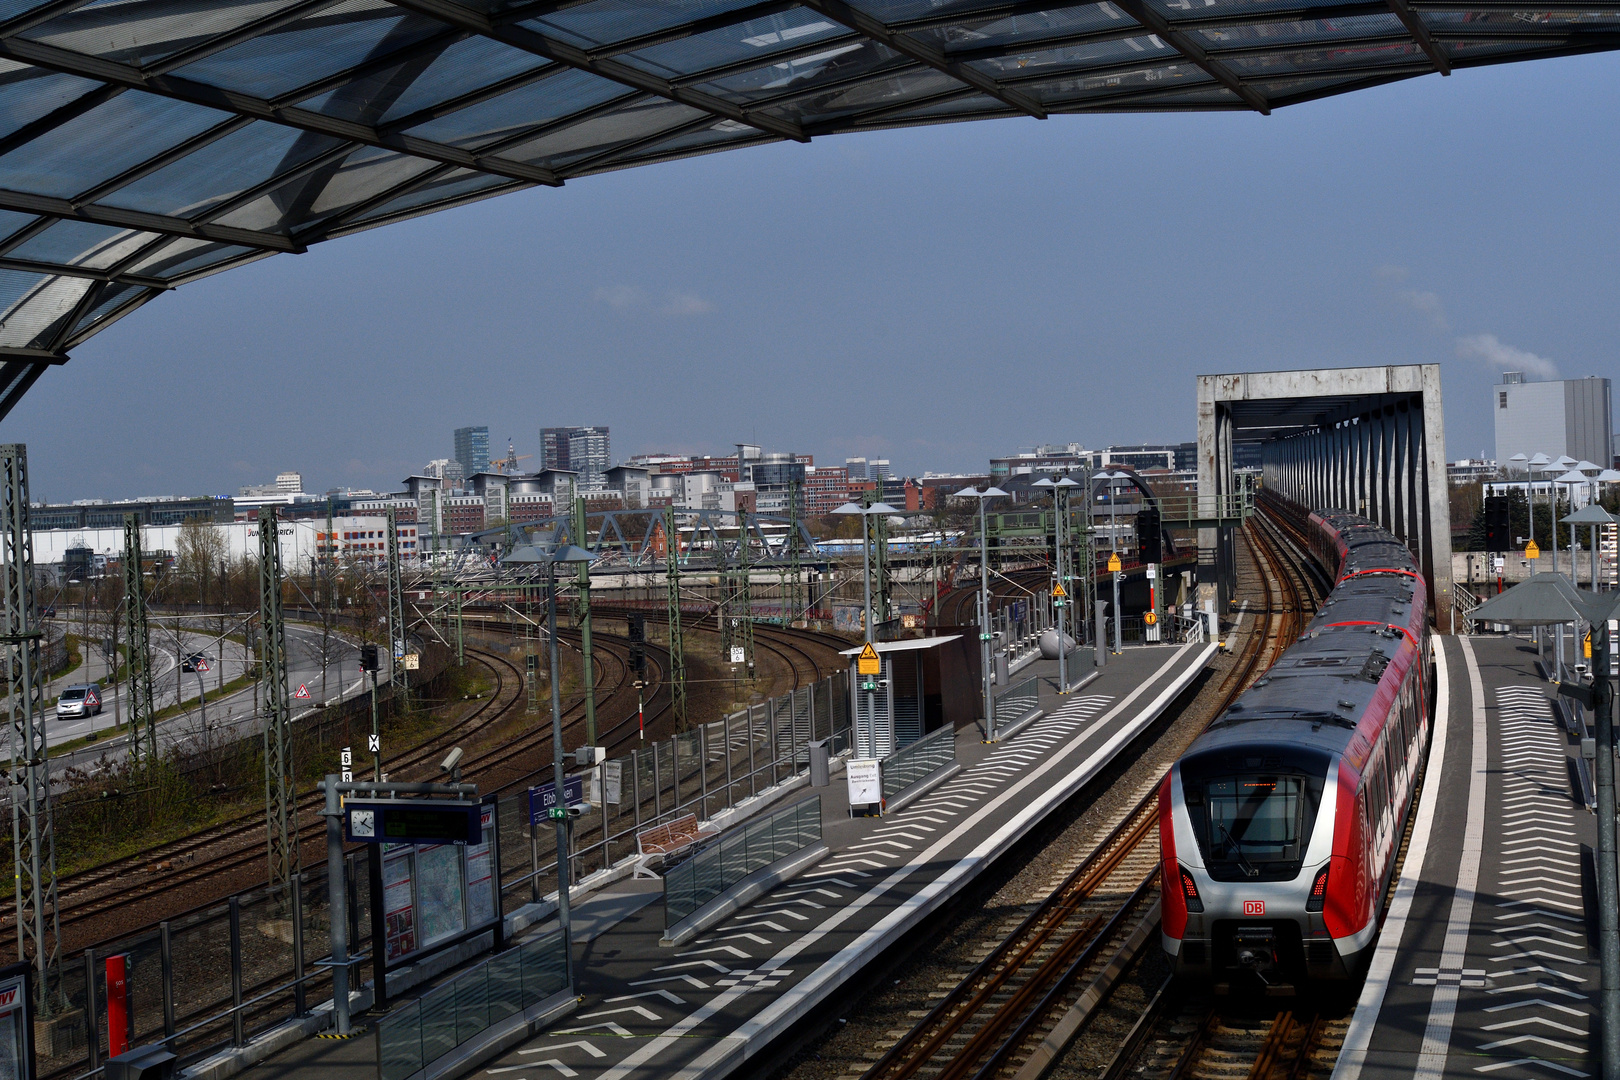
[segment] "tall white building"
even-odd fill
[[[1508,463],[1521,452],[1527,460],[1540,452],[1554,459],[1562,455],[1602,466],[1609,465],[1613,440],[1611,380],[1601,377],[1528,383],[1521,372],[1506,372],[1492,391],[1497,462]]]

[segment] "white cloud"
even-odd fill
[[[1444,331],[1450,328],[1440,299],[1436,293],[1429,291],[1405,290],[1397,294],[1397,301],[1426,317],[1435,330]]]
[[[644,298],[640,289],[626,285],[599,286],[592,295],[596,301],[605,303],[617,310],[626,310],[640,305]]]
[[[1554,361],[1501,342],[1494,334],[1479,334],[1456,339],[1456,353],[1460,358],[1477,360],[1496,371],[1521,371],[1540,378],[1549,379],[1558,378],[1558,369]]]
[[[691,316],[712,313],[715,309],[715,305],[694,293],[682,292],[673,292],[668,294],[667,301],[660,310],[662,314],[678,316]]]

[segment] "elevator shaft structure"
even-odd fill
[[[144,557],[139,516],[133,513],[125,515],[124,575],[128,650],[126,668],[128,674],[129,724],[128,746],[133,760],[150,765],[158,760],[158,752],[153,695],[152,659],[143,569]]]
[[[282,569],[276,512],[272,507],[261,508],[258,521],[260,549],[259,568],[261,634],[261,668],[264,684],[263,698],[268,882],[273,889],[290,885],[293,875],[299,871],[299,848],[296,829],[295,778],[288,727],[289,721],[286,645],[282,603]]]
[[[4,644],[11,725],[14,875],[19,961],[33,964],[37,1007],[42,1017],[53,1015],[59,981],[60,940],[55,855],[43,698],[46,675],[40,652],[42,634],[35,602],[26,448],[23,444],[0,444],[0,573],[3,577],[4,597],[0,642]]]

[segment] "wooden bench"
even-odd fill
[[[635,878],[657,878],[648,867],[654,858],[666,858],[699,842],[718,835],[718,830],[700,828],[696,814],[688,814],[669,822],[639,831],[636,836],[639,862],[634,873]]]

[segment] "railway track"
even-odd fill
[[[1136,803],[1092,851],[1061,878],[1025,918],[1005,928],[1000,940],[911,1027],[889,1032],[889,1043],[862,1076],[863,1080],[1039,1080],[1057,1063],[1145,949],[1157,947],[1159,889],[1157,795],[1162,775],[1138,789]],[[1245,530],[1262,595],[1263,625],[1246,634],[1240,657],[1218,688],[1217,716],[1255,681],[1297,636],[1314,601],[1307,572],[1291,563],[1298,556],[1258,521]],[[1321,1041],[1321,1025],[1313,1016],[1302,1029],[1291,1016],[1275,1037],[1256,1041],[1250,1080],[1301,1080],[1287,1065]],[[1211,1009],[1188,1029],[1191,1046],[1228,1046],[1222,1018]],[[1188,1006],[1162,987],[1156,1003],[1161,1010],[1173,1005],[1178,1019]],[[1197,1059],[1195,1049],[1172,1075],[1180,1080]],[[1138,1051],[1158,1025],[1144,1018]],[[1223,1068],[1199,1076],[1241,1076],[1245,1070]],[[1136,1058],[1122,1059],[1115,1076],[1125,1075]],[[1243,1058],[1246,1049],[1221,1050]]]
[[[63,878],[59,882],[58,918],[67,944],[97,941],[127,933],[131,928],[159,918],[176,918],[218,902],[218,888],[207,888],[211,880],[239,886],[241,877],[264,859],[262,814],[250,814]],[[494,694],[455,724],[391,756],[384,763],[388,775],[401,779],[431,779],[446,749],[519,712],[524,704],[522,673],[499,653],[469,648],[468,659],[487,668],[495,682]],[[596,671],[600,706],[625,710],[627,717],[598,736],[611,748],[636,739],[635,711],[622,698],[628,688],[628,640],[607,638],[597,654],[607,660]],[[462,774],[483,784],[497,782],[528,756],[543,755],[540,765],[550,762],[550,728],[530,731],[463,759]],[[311,793],[297,800],[298,837],[308,865],[319,861],[324,841],[324,822],[314,815],[321,798]],[[651,701],[668,700],[662,686],[668,655],[655,648],[649,650]],[[584,704],[582,698],[569,704],[563,716],[566,731],[583,724]],[[207,897],[174,910],[173,897],[199,892]],[[9,926],[15,917],[13,906],[0,907],[0,929]]]
[[[210,880],[232,884],[231,892],[264,857],[262,814],[250,814],[60,879],[58,912],[65,942],[73,946],[98,943],[160,918],[176,919],[219,902],[219,887],[209,888]],[[639,741],[642,719],[650,729],[664,719],[670,710],[668,650],[647,642],[648,686],[639,697],[629,667],[629,638],[597,631],[593,636],[598,717],[618,717],[598,728],[598,744],[621,753]],[[486,668],[495,684],[495,692],[456,724],[387,758],[384,771],[396,779],[432,779],[445,750],[523,711],[526,701],[522,671],[497,651],[468,647],[468,660]],[[506,791],[552,761],[549,724],[538,726],[463,760],[462,774],[488,791]],[[756,626],[756,645],[778,657],[791,674],[791,689],[821,678],[829,652],[848,645],[842,638],[808,631]],[[324,822],[315,815],[320,799],[313,794],[298,800],[298,837],[308,866],[318,861],[324,849]],[[562,716],[566,738],[576,742],[586,714],[582,696],[566,705]],[[12,924],[14,908],[0,905],[0,933]],[[578,647],[579,632],[560,629],[558,641]],[[516,623],[485,623],[490,628],[514,634]],[[189,901],[177,911],[172,898],[184,895]]]

